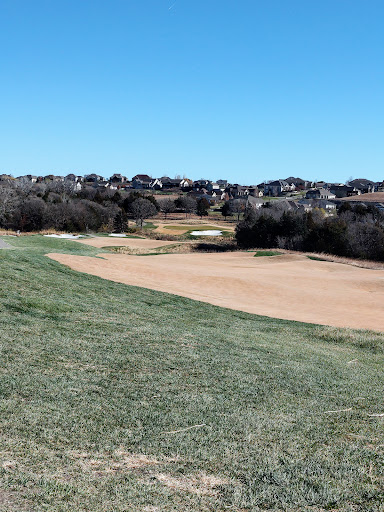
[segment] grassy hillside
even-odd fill
[[[193,511],[384,511],[383,418],[369,415],[384,413],[383,378],[384,343],[382,334],[341,330],[265,318],[225,309],[166,294],[109,282],[73,271],[43,256],[47,252],[70,252],[92,256],[100,250],[73,242],[33,236],[9,239],[14,250],[0,250],[1,297],[0,422],[0,510],[5,511]],[[228,281],[228,293],[234,284]]]

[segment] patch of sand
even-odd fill
[[[144,257],[119,254],[102,254],[103,259],[65,254],[48,254],[51,258],[76,270],[114,281],[170,293],[228,308],[271,317],[341,327],[360,328],[384,331],[384,271],[364,269],[332,262],[310,260],[302,255],[287,255],[254,258],[253,253],[243,252],[215,254],[171,254]]]
[[[77,242],[82,243],[88,245],[98,248],[107,247],[129,247],[135,249],[153,249],[161,247],[168,245],[173,245],[176,243],[173,241],[165,241],[148,239],[130,238],[119,238],[97,237],[92,238],[75,240]]]

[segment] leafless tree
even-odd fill
[[[142,198],[134,200],[130,207],[133,216],[135,220],[138,227],[142,228],[144,220],[151,217],[155,216],[157,214],[157,210],[153,203],[149,200]]]
[[[4,182],[0,186],[0,225],[7,228],[7,223],[10,217],[14,211],[17,207],[19,200],[16,192],[13,187],[9,185]]]
[[[168,198],[167,197],[166,199],[159,201],[160,210],[164,215],[165,220],[167,218],[167,214],[172,213],[175,211],[175,204],[173,200]]]
[[[13,186],[15,189],[17,194],[21,199],[21,197],[25,198],[29,196],[31,193],[33,189],[34,185],[29,179],[25,177],[21,177],[13,182]]]
[[[237,219],[238,221],[240,220],[240,216],[245,210],[246,201],[242,199],[234,199],[234,200],[230,202],[230,206],[231,212],[232,212],[237,215]]]
[[[186,196],[181,199],[181,204],[183,209],[184,209],[186,216],[187,217],[196,211],[197,207],[197,203],[195,199],[191,197],[187,196]]]

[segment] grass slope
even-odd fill
[[[0,371],[0,421],[1,425],[0,510],[5,511],[188,511],[383,511],[383,421],[368,414],[383,413],[383,336],[376,333],[348,331],[265,318],[228,310],[162,293],[122,285],[75,272],[46,258],[43,253],[53,251],[92,255],[99,250],[84,245],[34,236],[10,240],[15,249],[0,251],[1,362]]]

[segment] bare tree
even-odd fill
[[[160,210],[164,215],[165,220],[167,218],[167,214],[172,213],[175,211],[175,203],[172,199],[166,198],[166,199],[159,201]]]
[[[29,179],[25,177],[21,177],[13,182],[13,187],[14,187],[16,191],[18,196],[24,198],[28,197],[31,193],[34,186],[34,185]]]
[[[143,198],[139,198],[132,203],[130,207],[132,213],[138,227],[142,228],[144,220],[157,214],[157,210],[153,203],[148,200]]]
[[[4,183],[0,187],[0,225],[7,228],[7,222],[12,214],[16,208],[19,202],[18,197],[14,189],[9,185]]]
[[[237,214],[237,218],[238,222],[240,220],[240,216],[245,210],[245,201],[241,199],[234,199],[234,200],[230,202],[230,208],[233,213]]]
[[[184,209],[186,216],[187,217],[196,211],[197,207],[197,204],[195,199],[191,197],[186,196],[181,199],[181,204],[183,209]]]

